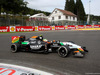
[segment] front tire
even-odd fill
[[[16,43],[14,44],[12,44],[11,47],[11,52],[14,53],[18,52],[20,49],[20,45]]]
[[[70,50],[68,46],[62,46],[60,47],[59,47],[58,51],[58,55],[64,58],[68,56],[70,51]]]

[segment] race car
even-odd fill
[[[76,44],[72,41],[63,42],[59,41],[54,41],[56,40],[50,41],[49,42],[46,38],[45,40],[42,35],[37,36],[33,36],[27,39],[26,39],[25,35],[20,35],[22,36],[12,36],[12,37],[11,52],[15,53],[19,51],[25,51],[38,52],[42,52],[46,53],[57,52],[59,56],[63,57],[63,58],[68,56],[69,54],[73,54],[73,56],[78,57],[84,57],[86,51],[87,52],[89,51],[85,49],[87,48],[85,47],[83,47]]]

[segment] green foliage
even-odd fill
[[[5,10],[4,13],[5,11],[8,15],[9,12],[12,12],[12,14],[17,14],[22,11],[21,10],[21,9],[24,5],[24,8],[26,4],[25,3],[23,0],[2,0],[0,3],[0,7],[4,9]],[[1,11],[0,10],[0,12],[1,12]]]
[[[23,0],[1,0],[0,3],[0,14],[2,12],[6,12],[8,15],[9,13],[12,14],[16,15],[14,14],[27,15],[28,14],[33,15],[39,13],[45,13],[47,15],[51,14],[48,12],[46,12],[38,10],[32,9],[27,7],[28,2],[26,2]]]
[[[65,6],[65,10],[69,10],[69,0],[66,0]]]
[[[86,19],[85,14],[84,7],[81,0],[76,0],[76,4],[74,1],[75,0],[66,0],[65,9],[65,10],[70,11],[75,14],[77,15],[79,21],[85,21]]]
[[[65,6],[65,10],[70,11],[73,13],[74,13],[75,5],[75,4],[74,0],[66,0]]]
[[[73,14],[74,13],[75,5],[75,4],[74,0],[71,0],[69,3],[69,12],[70,10]]]
[[[91,18],[90,17],[91,21],[99,21],[100,23],[100,16],[96,16],[92,15],[90,16]]]
[[[75,9],[76,7],[75,11],[76,9],[75,13],[77,16],[79,21],[82,21],[80,20],[85,21],[86,19],[85,15],[86,16],[85,12],[84,7],[81,0],[77,0],[76,2],[76,6]]]

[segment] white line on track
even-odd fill
[[[19,69],[21,71],[22,70],[26,72],[24,73],[31,72],[29,73],[34,73],[34,75],[55,75],[53,74],[39,70],[31,68],[20,66],[8,64],[0,63],[0,68],[6,67],[7,68],[11,68],[15,70],[17,70],[17,73]],[[12,75],[16,75],[18,74],[14,74]]]

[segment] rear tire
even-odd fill
[[[59,46],[58,53],[59,56],[64,58],[68,56],[70,51],[69,47],[67,46],[61,46],[60,48]]]
[[[11,52],[14,53],[18,52],[20,49],[20,45],[16,43],[14,44],[12,44],[11,47]]]

